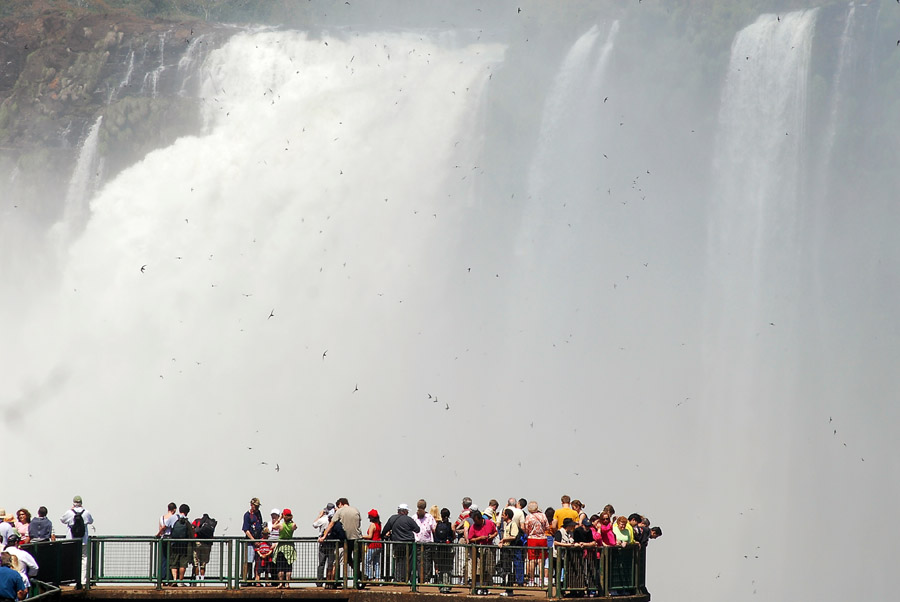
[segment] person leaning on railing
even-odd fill
[[[476,595],[488,595],[488,589],[481,587],[492,584],[492,572],[494,567],[493,550],[488,547],[497,535],[496,525],[491,520],[486,520],[482,513],[478,510],[477,506],[473,504],[470,508],[470,516],[472,523],[468,530],[467,537],[468,543],[477,545],[480,549],[476,549],[476,555],[473,580],[476,586]]]

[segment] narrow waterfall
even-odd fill
[[[619,29],[619,22],[615,21],[606,28],[604,42],[598,47],[598,42],[604,34],[600,26],[594,25],[576,40],[564,58],[548,93],[541,116],[537,145],[527,176],[527,201],[516,251],[522,256],[541,249],[540,237],[554,228],[553,222],[554,200],[573,197],[573,203],[584,197],[585,190],[575,190],[593,180],[599,171],[599,114],[603,105],[600,89]]]
[[[89,211],[88,203],[100,179],[101,162],[98,153],[99,138],[103,115],[97,117],[82,143],[74,170],[70,179],[65,199],[62,222],[65,228],[70,234],[78,232],[87,220]]]

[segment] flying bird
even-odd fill
[[[145,263],[144,265],[142,265],[140,269],[141,273],[144,273],[147,266]]]
[[[327,349],[323,352],[322,356],[323,362],[325,359],[328,351]]]
[[[449,403],[446,403],[445,406],[445,410],[449,410],[450,408]]]
[[[358,391],[358,383],[353,391],[353,393],[354,393]]]
[[[276,463],[275,468],[276,472],[278,472],[280,471],[280,467],[279,464]]]
[[[274,307],[267,318],[267,319],[271,319],[269,318],[274,317]]]

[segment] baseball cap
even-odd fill
[[[409,508],[408,505],[405,503],[400,503],[398,506],[398,510],[407,510],[408,512]]]

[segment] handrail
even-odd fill
[[[318,542],[317,538],[309,537],[261,542],[242,537],[216,537],[209,539],[181,539],[116,535],[90,537],[86,552],[87,588],[112,584],[146,584],[160,589],[176,582],[171,573],[172,567],[186,567],[184,583],[237,589],[258,584],[364,588],[373,583],[407,587],[413,592],[439,589],[474,594],[481,590],[541,593],[551,599],[579,593],[604,596],[644,593],[645,556],[639,546],[617,547],[529,547],[358,540]],[[277,573],[268,573],[262,581],[251,580],[246,572],[249,555],[256,552],[260,544],[273,546],[272,560],[281,555],[291,562],[277,567],[287,573],[282,580]],[[197,564],[203,564],[206,572],[200,577]],[[48,597],[57,587],[37,595]],[[72,540],[42,544],[51,545]]]
[[[56,586],[36,579],[31,579],[31,590],[27,600],[54,600],[59,598],[61,594],[60,588]]]

